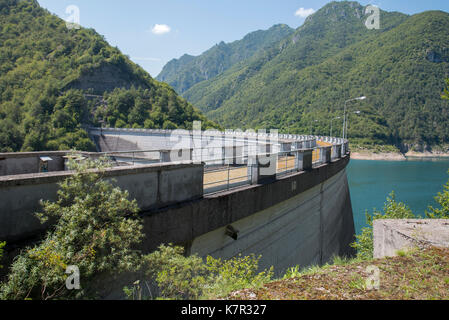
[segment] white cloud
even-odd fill
[[[155,24],[151,30],[152,33],[156,35],[162,35],[170,32],[171,30],[171,29],[168,25],[164,24]]]
[[[302,17],[300,18],[305,18],[314,13],[315,13],[315,10],[312,8],[306,9],[301,7],[295,12],[295,16]]]

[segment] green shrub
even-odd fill
[[[14,261],[6,282],[0,287],[0,299],[63,299],[92,297],[95,293],[91,286],[99,275],[114,275],[126,270],[132,270],[139,258],[138,251],[131,249],[143,238],[141,221],[136,217],[138,210],[137,202],[128,200],[128,192],[122,191],[103,179],[105,167],[104,162],[91,160],[80,163],[69,163],[76,172],[60,184],[57,201],[53,202],[48,201],[42,202],[43,210],[38,216],[42,222],[52,219],[56,224],[49,232],[45,240],[34,247],[25,249]],[[65,283],[67,278],[66,269],[70,265],[77,266],[80,272],[81,284],[80,290],[68,290]],[[89,169],[99,168],[95,171]]]
[[[378,211],[375,208],[372,215],[366,213],[366,221],[369,226],[362,229],[362,233],[360,235],[356,235],[356,242],[350,245],[357,250],[357,254],[358,258],[368,260],[373,258],[373,224],[374,220],[381,219],[412,219],[416,218],[416,217],[408,206],[401,202],[396,202],[396,196],[394,192],[392,192],[387,199],[382,212]]]
[[[426,215],[428,218],[435,219],[449,219],[449,181],[444,185],[443,189],[444,188],[442,192],[438,193],[438,194],[435,198],[436,202],[440,205],[440,208],[435,208],[431,206],[430,205],[427,212],[426,210]]]
[[[449,79],[446,79],[446,88],[444,89],[444,93],[442,94],[442,98],[448,100],[449,100]]]
[[[183,256],[184,248],[161,245],[158,250],[148,255],[144,259],[147,267],[146,274],[149,278],[156,280],[160,290],[162,298],[177,299],[197,299],[203,294],[203,290],[209,279],[207,279],[209,275],[208,269],[201,258],[196,255],[185,257]]]
[[[206,291],[206,296],[209,298],[217,298],[225,296],[233,291],[245,288],[257,288],[270,281],[273,276],[273,267],[258,273],[258,266],[261,256],[257,257],[253,254],[243,257],[240,255],[229,260],[215,259],[211,257],[207,257],[207,265],[213,276],[213,281],[211,286]]]
[[[216,259],[209,256],[205,263],[203,259],[196,255],[185,257],[183,248],[177,247],[161,245],[158,250],[150,254],[145,257],[146,275],[150,278],[155,279],[159,287],[160,293],[160,298],[167,299],[206,299],[223,297],[235,290],[253,287],[257,287],[271,280],[273,273],[273,268],[257,273],[259,259],[253,255],[246,257],[239,256],[228,260]],[[128,297],[136,297],[135,291],[139,291],[139,284],[135,285],[133,290],[125,286],[124,290]]]
[[[1,263],[1,261],[3,257],[3,248],[5,247],[6,243],[7,242],[0,242],[0,261]],[[0,269],[2,268],[2,266],[0,263]]]

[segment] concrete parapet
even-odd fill
[[[394,220],[386,220],[380,219],[374,221],[373,227],[374,243],[374,258],[392,257],[397,255],[397,251],[402,250],[407,250],[418,247],[423,248],[432,246],[449,248],[449,220],[428,219]]]
[[[48,161],[48,172],[59,171],[64,171],[64,158],[62,158],[71,152],[69,151],[51,151],[49,152],[34,152],[12,153],[0,153],[0,176],[24,174],[39,173],[40,171],[40,157],[49,157],[53,160]]]
[[[204,168],[202,164],[182,163],[177,163],[148,165],[144,166],[120,167],[107,169],[103,175],[107,179],[115,179],[114,185],[129,191],[130,199],[136,199],[140,208],[145,211],[203,197],[203,182]],[[33,213],[41,211],[40,200],[56,201],[57,196],[58,184],[70,176],[73,172],[57,172],[0,177],[0,239],[11,243],[18,242],[45,231],[49,225],[42,225]]]

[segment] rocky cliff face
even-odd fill
[[[438,50],[434,50],[428,49],[426,52],[426,59],[431,62],[436,63],[449,62],[449,49]]]
[[[68,84],[65,89],[77,89],[86,90],[93,89],[93,93],[101,95],[106,91],[108,92],[112,91],[116,88],[123,88],[130,89],[132,86],[137,87],[148,88],[148,83],[136,77],[131,73],[123,70],[118,66],[110,64],[102,64],[101,66],[82,75],[76,80]]]

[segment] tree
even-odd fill
[[[426,210],[426,215],[428,218],[437,219],[449,219],[449,181],[443,186],[444,190],[438,194],[435,198],[436,202],[440,205],[440,208],[435,208],[431,206],[430,205],[427,212]]]
[[[7,281],[0,287],[0,299],[54,299],[61,298],[66,299],[91,297],[95,295],[95,282],[99,275],[115,275],[127,270],[131,270],[138,264],[139,250],[132,249],[143,239],[141,220],[137,217],[138,207],[135,200],[130,201],[128,192],[120,190],[104,179],[106,166],[104,161],[94,161],[88,160],[81,163],[70,162],[69,165],[75,170],[74,174],[60,184],[57,201],[53,202],[47,201],[42,202],[43,210],[37,215],[43,223],[51,219],[56,223],[41,243],[32,248],[28,248],[16,258],[12,265]],[[66,271],[68,266],[77,266],[82,280],[80,290],[68,290],[65,284],[67,277]]]
[[[0,262],[1,262],[3,255],[3,248],[5,247],[6,243],[4,242],[0,242]],[[1,270],[2,266],[0,263],[0,268]]]
[[[449,79],[447,79],[446,82],[446,88],[444,90],[444,94],[442,96],[443,99],[449,100]]]

